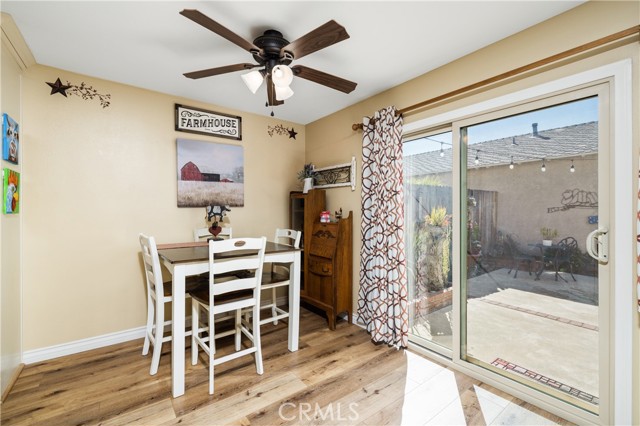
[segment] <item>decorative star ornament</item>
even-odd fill
[[[54,95],[55,93],[59,93],[66,97],[67,97],[66,90],[70,89],[72,87],[69,85],[63,85],[59,78],[54,83],[47,82],[45,83],[51,87],[51,91],[50,95]]]
[[[287,130],[289,134],[289,138],[297,139],[296,138],[297,132],[295,132],[295,130],[292,126],[292,129],[290,130],[287,129]]]

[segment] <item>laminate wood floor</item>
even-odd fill
[[[175,399],[171,398],[170,361],[170,344],[165,344],[158,374],[149,376],[150,356],[141,356],[142,339],[26,366],[8,397],[1,406],[0,423],[4,425],[227,425],[310,425],[321,424],[394,425],[453,424],[458,425],[517,424],[571,424],[556,416],[541,410],[483,383],[408,351],[398,351],[383,345],[372,344],[367,333],[359,327],[340,321],[335,331],[330,331],[322,317],[301,309],[300,350],[294,353],[288,352],[286,323],[262,326],[264,375],[256,375],[253,357],[243,357],[215,368],[215,394],[209,396],[207,364],[201,359],[197,366],[186,365],[186,395]],[[229,340],[219,343],[220,351],[233,343]]]

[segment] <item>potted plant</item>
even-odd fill
[[[558,233],[556,229],[552,229],[547,227],[543,227],[540,231],[543,238],[543,245],[546,246],[551,246],[553,242],[552,240],[558,236]]]
[[[307,193],[311,189],[313,188],[313,181],[316,175],[315,168],[312,163],[308,163],[304,165],[303,169],[298,172],[298,179],[304,182],[303,193]]]

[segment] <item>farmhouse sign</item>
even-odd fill
[[[175,104],[175,130],[180,131],[222,137],[239,140],[242,140],[241,127],[241,117],[229,115],[187,106]]]

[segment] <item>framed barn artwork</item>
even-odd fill
[[[3,160],[18,164],[19,146],[19,126],[8,114],[4,113],[2,116],[2,138]]]
[[[244,159],[242,146],[177,138],[177,207],[204,207],[212,205],[224,205],[232,207],[244,207]]]
[[[6,168],[2,169],[3,177],[3,214],[15,214],[19,213],[19,206],[20,176],[19,172]]]

